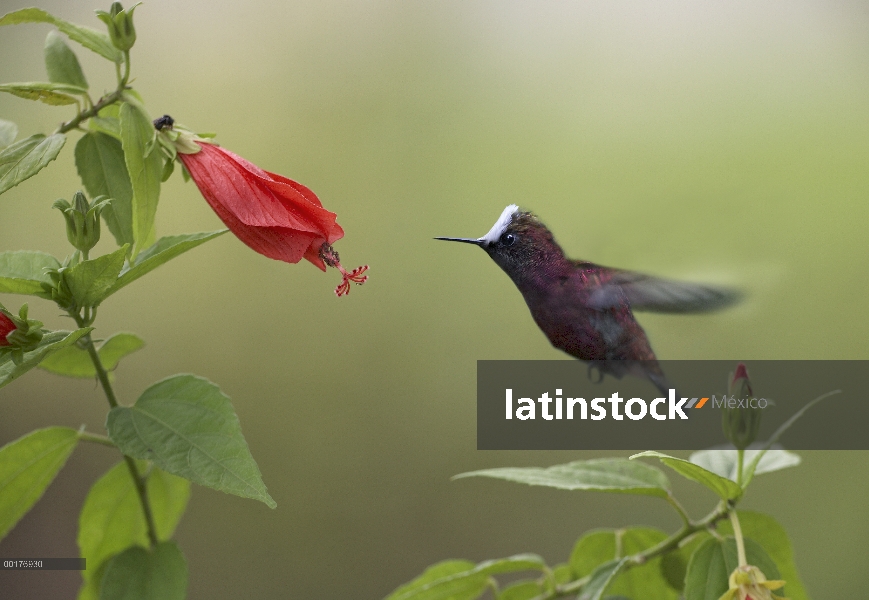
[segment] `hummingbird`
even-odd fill
[[[568,258],[550,231],[533,213],[520,210],[516,204],[508,205],[487,234],[479,238],[438,237],[434,239],[472,244],[480,247],[506,272],[521,293],[535,322],[555,347],[578,359],[589,363],[589,370],[596,367],[601,378],[607,373],[619,379],[628,374],[649,379],[665,396],[673,386],[667,381],[643,329],[634,317],[634,310],[664,313],[697,313],[720,309],[738,302],[742,294],[732,289],[665,279]]]

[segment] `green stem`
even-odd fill
[[[668,493],[666,500],[676,511],[682,519],[684,525],[690,525],[690,518],[685,510],[672,494]]]
[[[127,465],[134,483],[142,508],[146,523],[148,537],[152,547],[156,547],[159,542],[156,531],[155,523],[147,494],[145,479],[141,474],[134,460],[130,456],[124,455],[124,459]],[[106,370],[103,365],[90,333],[81,338],[90,357],[109,404],[113,409],[119,405]],[[80,328],[86,326],[84,317],[76,313],[70,313]],[[83,433],[79,433],[80,439]]]
[[[742,487],[743,476],[744,464],[744,449],[738,449],[737,452],[738,452],[737,456],[738,460],[737,465],[737,472],[736,476],[737,478],[736,483]]]
[[[109,437],[96,434],[89,433],[81,430],[78,434],[78,439],[82,441],[100,444],[112,447],[117,447],[114,443]]]
[[[57,129],[55,133],[66,133],[78,127],[84,121],[98,115],[99,111],[106,107],[119,101],[121,98],[125,88],[119,88],[113,92],[100,98],[100,100],[89,109],[80,112],[71,120],[63,124]]]
[[[624,565],[623,570],[642,565],[654,558],[676,549],[682,541],[695,533],[709,528],[719,521],[727,517],[730,512],[726,503],[721,502],[716,508],[702,519],[696,522],[688,521],[676,532],[658,544],[641,552],[628,557],[628,562]],[[533,600],[549,600],[574,594],[587,584],[592,576],[588,575],[580,579],[558,586],[553,590],[534,598]]]
[[[730,510],[729,513],[730,518],[733,529],[737,547],[738,563],[740,567],[747,565],[747,559],[746,557],[744,541],[738,517],[735,510]]]
[[[130,54],[128,50],[124,52],[124,75],[119,85],[119,89],[125,88],[129,80],[130,72]]]

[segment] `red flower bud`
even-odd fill
[[[191,154],[178,152],[178,156],[208,203],[223,222],[243,243],[264,256],[290,263],[298,263],[303,257],[325,272],[327,266],[335,267],[343,274],[343,280],[336,290],[338,296],[348,294],[350,281],[361,285],[368,277],[360,275],[369,267],[359,267],[348,273],[341,265],[331,244],[344,236],[343,230],[336,222],[336,215],[322,207],[320,200],[310,189],[283,176],[265,171],[246,160],[219,146],[197,140],[201,150]]]
[[[0,311],[0,346],[9,346],[10,344],[6,338],[9,334],[17,329],[15,324],[7,315]]]

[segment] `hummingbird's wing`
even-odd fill
[[[598,286],[591,290],[588,300],[589,307],[601,310],[617,306],[627,301],[632,310],[666,313],[682,313],[703,312],[717,310],[738,302],[742,296],[740,292],[727,288],[663,279],[625,270],[605,269]]]

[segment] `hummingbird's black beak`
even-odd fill
[[[483,242],[479,239],[463,238],[438,237],[437,237],[433,239],[439,240],[460,242],[472,244],[482,246]]]

